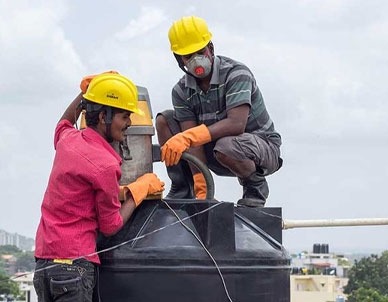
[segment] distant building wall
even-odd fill
[[[23,236],[20,235],[16,233],[12,234],[7,232],[3,230],[0,230],[0,246],[5,245],[11,245],[15,246],[20,249],[26,251],[32,251],[34,247],[34,239]]]
[[[340,278],[335,276],[321,275],[290,275],[291,302],[335,302],[338,296],[344,296],[343,290],[349,280],[346,278]]]
[[[26,297],[26,302],[36,302],[38,301],[36,293],[33,284],[33,273],[25,272],[23,273],[17,273],[14,277],[14,281],[19,284],[18,285],[20,290],[25,293]]]

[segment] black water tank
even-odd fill
[[[196,302],[207,301],[218,302],[229,301],[221,278],[212,260],[194,236],[179,223],[171,210],[161,201],[145,201],[136,211],[129,222],[116,236],[108,238],[100,237],[98,241],[99,250],[108,248],[124,242],[128,243],[100,254],[101,261],[99,287],[101,302],[134,302],[173,301]],[[236,208],[232,202],[208,202],[189,200],[176,200],[167,202],[184,222],[199,237],[216,261],[224,279],[226,288],[232,301],[245,302],[290,302],[290,257],[281,244],[281,208]],[[260,221],[264,222],[262,229],[259,225]]]
[[[321,244],[321,253],[324,254],[328,254],[329,252],[329,245],[327,244]]]
[[[313,253],[319,254],[321,251],[321,245],[316,243],[317,244],[313,244]]]

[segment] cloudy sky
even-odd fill
[[[271,191],[267,206],[283,208],[283,219],[387,218],[388,144],[388,58],[388,2],[383,0],[342,0],[204,1],[149,1],[97,1],[46,1],[0,0],[0,90],[1,96],[0,143],[0,229],[33,237],[40,217],[40,205],[50,171],[54,154],[52,142],[55,125],[62,112],[79,91],[79,81],[85,75],[115,69],[148,89],[154,114],[170,106],[171,88],[182,74],[169,49],[167,33],[173,21],[185,15],[197,15],[206,19],[212,32],[216,53],[231,57],[247,64],[254,73],[270,114],[283,138],[282,152],[284,160],[284,168],[268,178]],[[331,251],[380,251],[388,248],[387,226],[293,229],[284,231],[284,244],[290,251],[311,250],[314,243],[329,243]],[[235,202],[240,198],[242,191],[235,178],[216,178],[216,199]],[[155,172],[169,184],[163,165],[154,164]]]

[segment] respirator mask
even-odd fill
[[[187,61],[186,66],[189,73],[198,78],[204,78],[208,76],[210,74],[212,66],[212,63],[209,57],[205,55],[201,55],[197,54],[191,58]]]

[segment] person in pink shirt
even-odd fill
[[[40,302],[54,301],[61,302],[92,301],[93,291],[96,276],[95,271],[100,262],[96,249],[97,231],[108,237],[118,232],[129,219],[137,206],[150,194],[154,194],[164,190],[164,184],[154,173],[146,173],[128,186],[119,187],[121,158],[110,144],[114,141],[123,141],[125,132],[130,125],[130,114],[144,114],[138,107],[137,87],[127,78],[114,72],[109,72],[94,76],[85,77],[81,83],[81,92],[68,107],[57,124],[54,137],[54,147],[56,151],[52,169],[41,207],[41,217],[36,236],[36,246],[35,250],[36,268],[33,282]],[[86,109],[86,129],[78,130],[74,126],[81,112],[82,108]]]

